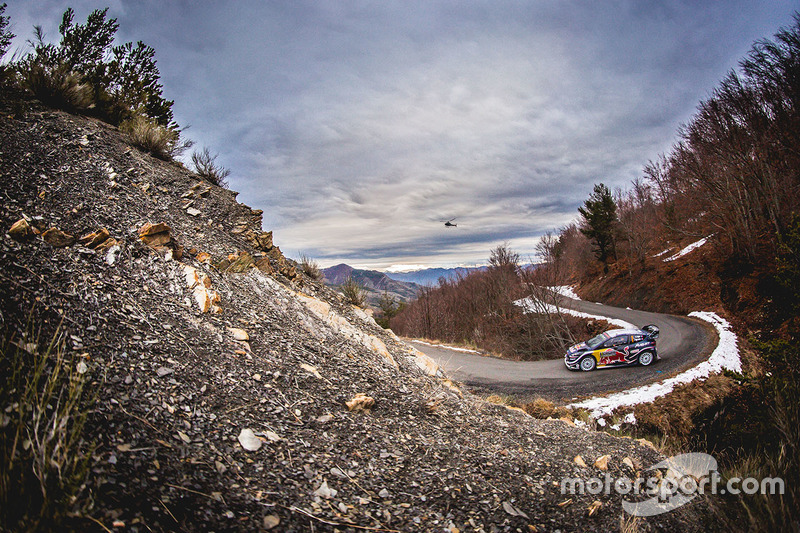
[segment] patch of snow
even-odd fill
[[[741,367],[736,335],[731,331],[729,322],[712,312],[693,312],[688,315],[707,321],[712,324],[718,332],[719,338],[718,344],[709,358],[690,369],[672,378],[657,383],[641,386],[604,397],[598,397],[567,405],[570,407],[587,409],[594,418],[610,414],[618,407],[635,405],[650,402],[673,391],[675,386],[690,382],[696,379],[704,380],[711,374],[727,369],[739,372]]]
[[[657,258],[662,256],[670,252],[672,250],[668,249],[666,249],[661,252],[652,256],[652,257]]]
[[[597,425],[598,425],[601,427],[605,427],[606,425],[606,420],[603,418],[601,417],[596,420]]]
[[[565,285],[563,286],[553,286],[549,287],[549,289],[563,296],[576,300],[582,300],[575,292],[574,287]]]
[[[545,313],[549,314],[556,313],[562,313],[567,314],[581,318],[585,318],[595,320],[604,320],[623,329],[637,329],[637,327],[629,322],[600,315],[594,315],[562,307],[558,307],[545,303],[530,297],[518,300],[513,303],[523,308],[526,313]]]
[[[411,342],[434,347],[439,347],[448,349],[454,351],[479,354],[482,352],[475,350],[451,346],[443,344],[434,344],[419,340],[412,340]]]
[[[687,246],[675,254],[663,260],[667,262],[673,261],[677,259],[706,244],[708,237],[706,237]]]
[[[635,416],[633,412],[626,414],[623,420],[623,423],[634,424],[636,424],[636,420]]]

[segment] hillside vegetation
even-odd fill
[[[642,177],[634,181],[629,189],[612,193],[600,183],[581,209],[581,222],[561,229],[551,240],[549,268],[566,272],[582,297],[615,305],[682,314],[696,310],[716,310],[731,319],[752,349],[743,344],[747,364],[745,374],[716,378],[707,387],[694,385],[636,412],[642,430],[670,436],[675,445],[713,453],[732,474],[783,476],[789,489],[784,498],[743,497],[720,509],[720,516],[731,528],[764,531],[797,529],[800,479],[800,412],[797,407],[800,398],[798,298],[800,294],[800,78],[800,15],[791,27],[780,30],[772,40],[761,40],[698,108],[696,115],[678,132],[678,140],[670,152],[647,164]]]

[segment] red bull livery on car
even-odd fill
[[[565,365],[571,370],[591,371],[598,367],[610,367],[636,365],[648,366],[658,359],[656,344],[656,340],[659,334],[659,328],[652,324],[639,329],[621,329],[608,331],[600,334],[585,342],[571,346],[565,356]]]

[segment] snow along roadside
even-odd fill
[[[618,407],[629,406],[652,401],[671,392],[678,385],[690,382],[696,379],[704,380],[711,374],[727,369],[741,372],[741,363],[737,343],[737,336],[731,331],[729,322],[712,312],[693,312],[688,315],[710,322],[717,330],[719,337],[719,343],[707,360],[676,376],[658,383],[638,387],[603,397],[597,397],[568,405],[567,407],[588,409],[592,417],[596,419],[601,416],[610,414]]]
[[[582,318],[594,320],[603,320],[622,329],[638,329],[637,326],[625,321],[600,315],[594,315],[574,310],[564,307],[557,307],[553,305],[545,303],[537,299],[530,297],[513,302],[517,305],[523,308],[524,312],[529,313],[551,314],[562,313]]]

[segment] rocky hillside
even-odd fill
[[[587,479],[607,469],[615,476],[631,476],[660,460],[657,452],[642,443],[576,428],[570,421],[542,421],[471,396],[446,380],[431,361],[376,325],[364,311],[344,304],[336,293],[300,275],[261,227],[261,212],[236,202],[236,193],[209,185],[178,164],[157,160],[133,148],[117,129],[97,121],[43,108],[34,102],[5,102],[0,110],[0,222],[3,228],[0,244],[0,321],[7,338],[26,352],[35,353],[58,331],[76,375],[89,381],[92,402],[79,450],[88,452],[88,475],[71,504],[76,512],[64,524],[39,524],[38,529],[126,531],[310,531],[559,531],[620,529],[620,496],[562,495],[558,485],[564,476]],[[639,524],[642,530],[701,529],[691,510],[673,512]]]

